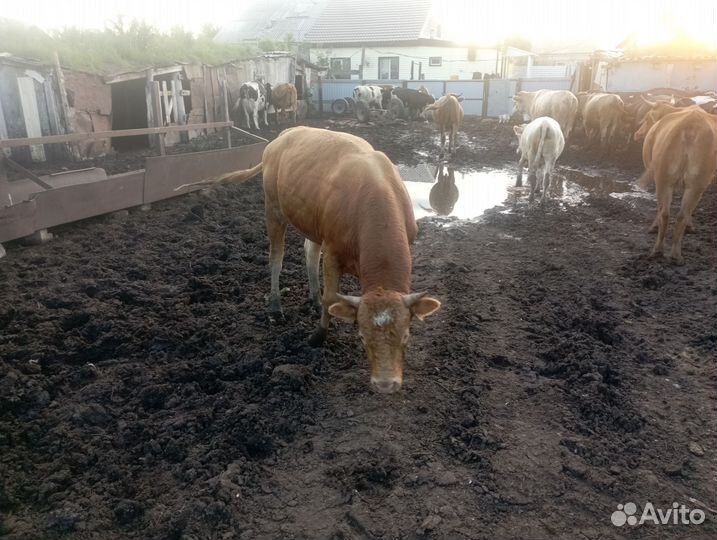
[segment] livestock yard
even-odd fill
[[[31,0],[3,6],[0,36],[0,539],[18,540],[525,540],[716,539],[717,529],[717,3],[694,0],[688,10],[675,2],[468,2],[461,0],[264,0],[252,2],[59,2]]]
[[[558,193],[543,207],[527,203],[527,190],[510,187],[516,174],[516,137],[510,125],[468,117],[449,163],[462,183],[455,207],[474,219],[429,216],[418,220],[419,233],[413,248],[413,290],[431,292],[443,307],[424,323],[414,323],[402,391],[386,396],[371,391],[365,355],[353,326],[334,322],[324,348],[306,344],[317,320],[308,298],[301,238],[290,229],[282,277],[284,317],[271,321],[266,310],[269,276],[261,180],[217,187],[157,203],[150,211],[100,217],[55,229],[56,238],[42,246],[10,245],[1,265],[0,386],[3,534],[9,538],[623,538],[609,519],[619,503],[648,500],[660,509],[675,501],[706,513],[701,525],[641,525],[625,538],[714,538],[715,358],[717,203],[714,183],[704,195],[684,245],[685,265],[647,258],[654,237],[646,231],[656,212],[654,196],[635,185],[643,169],[638,145],[626,152],[589,150],[578,135],[557,162]],[[419,121],[367,126],[345,117],[308,120],[309,125],[357,134],[385,153],[408,177],[426,163],[434,170],[440,145],[435,127]],[[134,155],[98,162],[109,174],[136,168]],[[344,293],[359,294],[357,281],[343,280]],[[482,200],[497,190],[499,201],[486,210]],[[262,133],[272,139],[280,132],[274,127]]]

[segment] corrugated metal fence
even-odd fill
[[[463,98],[462,106],[466,115],[497,118],[501,114],[510,114],[513,108],[512,97],[519,90],[532,91],[541,89],[562,90],[570,90],[571,78],[523,78],[519,79],[457,80],[428,80],[396,81],[386,80],[380,81],[336,80],[322,81],[320,90],[317,84],[312,87],[312,98],[315,107],[319,110],[319,95],[322,98],[323,112],[331,112],[331,105],[336,100],[352,96],[353,89],[360,84],[374,84],[398,86],[414,89],[424,86],[436,97],[451,94],[461,94]]]

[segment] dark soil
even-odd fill
[[[695,217],[696,232],[685,237],[685,266],[645,258],[653,239],[646,231],[655,211],[650,199],[589,196],[579,204],[518,205],[509,213],[491,212],[475,224],[422,219],[414,253],[414,290],[428,290],[443,301],[442,311],[413,329],[404,389],[399,395],[383,396],[370,392],[365,358],[353,327],[334,323],[326,347],[314,350],[306,342],[316,320],[308,301],[301,239],[290,233],[283,275],[285,321],[270,322],[264,309],[269,280],[261,182],[257,180],[159,203],[149,211],[95,219],[57,229],[54,241],[39,247],[9,246],[0,271],[0,534],[15,539],[41,538],[162,539],[387,538],[496,539],[717,538],[715,508],[715,401],[717,397],[717,194],[714,186],[705,194]],[[363,136],[394,160],[410,164],[438,155],[437,133],[425,123],[361,126],[346,120],[311,122]],[[510,126],[468,120],[453,161],[458,168],[515,167],[515,141]],[[670,510],[673,501],[706,511],[702,525],[612,525],[609,518],[619,505],[630,501]],[[634,181],[641,171],[639,152],[601,154],[570,147],[560,163]],[[354,280],[344,290],[357,293]]]

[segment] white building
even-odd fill
[[[431,0],[363,0],[359,2],[348,0],[334,0],[326,5],[303,39],[310,44],[310,55],[312,63],[328,65],[329,69],[328,78],[362,80],[477,79],[500,71],[500,54],[496,49],[465,46],[443,39],[439,16],[433,11]]]

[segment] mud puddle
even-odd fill
[[[511,212],[521,201],[526,202],[529,191],[527,184],[527,171],[524,171],[524,187],[515,187],[516,170],[507,169],[493,169],[478,171],[459,171],[445,164],[420,163],[416,166],[402,165],[398,166],[413,202],[416,219],[433,216],[450,217],[466,220],[479,218],[488,211],[497,207],[502,213]],[[588,197],[641,198],[653,198],[653,195],[639,188],[635,182],[622,179],[610,173],[561,167],[554,172],[551,188],[551,197],[566,205],[584,204]]]
[[[432,216],[455,217],[463,220],[478,218],[488,210],[515,200],[522,190],[514,188],[516,172],[508,170],[490,170],[462,172],[442,164],[438,165],[423,163],[416,166],[399,165],[399,169],[413,202],[416,219]]]

